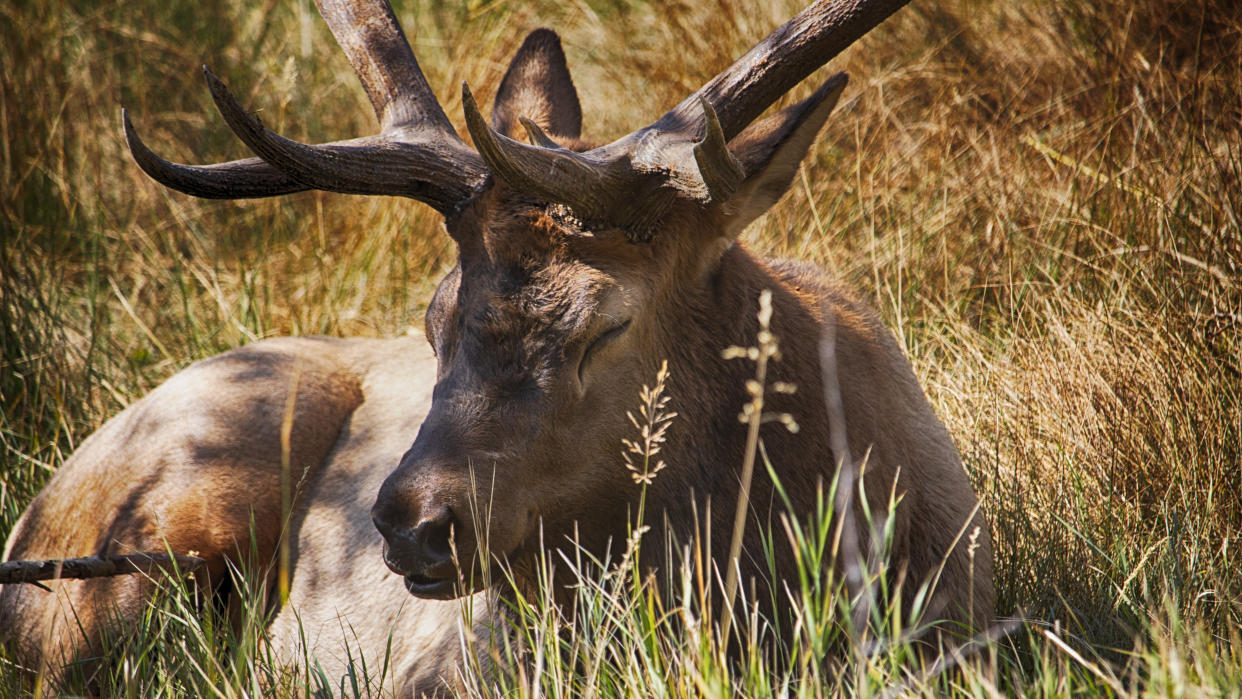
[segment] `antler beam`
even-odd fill
[[[429,86],[389,3],[385,1],[345,2],[330,0],[316,0],[316,5],[368,94],[383,131],[406,125],[425,125],[433,128],[452,140],[460,140]]]

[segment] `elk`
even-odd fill
[[[226,580],[229,565],[270,566],[283,538],[290,543],[290,591],[269,629],[270,643],[288,659],[314,655],[329,674],[343,672],[342,626],[355,653],[379,658],[391,636],[391,661],[411,692],[435,688],[455,675],[461,623],[483,636],[495,631],[477,561],[502,561],[527,585],[540,548],[570,542],[600,555],[624,534],[639,494],[622,463],[621,441],[632,434],[625,413],[665,360],[678,417],[662,450],[668,468],[648,487],[646,506],[669,535],[688,539],[698,512],[711,512],[713,560],[725,561],[746,433],[738,418],[751,368],[722,356],[723,348],[754,343],[758,297],[769,290],[783,359],[770,367],[770,379],[799,385],[802,392],[771,397],[772,408],[795,416],[800,432],[764,431],[765,449],[797,515],[812,511],[819,487],[835,476],[829,412],[820,399],[819,340],[831,323],[850,453],[867,455],[865,495],[877,510],[898,493],[893,549],[909,594],[938,575],[927,616],[966,627],[988,623],[993,606],[990,535],[956,450],[891,334],[852,295],[807,263],[763,260],[737,241],[741,231],[780,199],[847,83],[835,74],[802,101],[760,118],[777,99],[903,5],[905,0],[817,1],[650,125],[601,146],[581,140],[581,110],[557,35],[541,28],[530,35],[510,64],[488,120],[463,84],[464,119],[474,148],[462,141],[430,89],[391,8],[382,0],[316,0],[322,14],[365,88],[380,124],[379,134],[315,146],[273,134],[243,108],[220,79],[204,69],[211,95],[229,127],[257,157],[207,166],[174,164],[152,153],[123,114],[124,133],[136,163],[157,182],[208,199],[265,197],[307,190],[412,197],[442,214],[458,260],[436,289],[425,316],[425,339],[284,338],[261,341],[194,364],[109,421],[76,451],[24,513],[5,546],[6,559],[149,551],[193,552],[207,560],[204,581]],[[107,618],[139,615],[150,582],[134,577],[52,583],[51,592],[10,584],[0,594],[0,625],[15,641],[21,663],[48,671],[97,651]],[[762,527],[785,511],[768,477],[757,477],[740,565],[743,578],[771,587],[794,569],[790,550],[774,550],[776,579],[757,563]],[[282,461],[299,487],[287,522],[282,515]],[[976,535],[971,557],[958,542],[968,529]],[[480,600],[464,621],[456,599]]]

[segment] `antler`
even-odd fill
[[[656,218],[671,197],[656,192],[670,187],[705,203],[727,199],[744,174],[726,144],[783,94],[909,1],[905,0],[820,0],[779,28],[726,69],[655,122],[608,145],[582,153],[513,141],[487,127],[472,100],[466,100],[467,120],[472,137],[491,169],[511,186],[568,205],[585,218],[597,218],[640,230]],[[645,197],[642,205],[635,205],[636,197]]]
[[[488,174],[483,162],[456,134],[425,79],[389,4],[384,0],[337,1],[317,0],[317,6],[366,90],[381,126],[379,135],[319,145],[306,145],[284,138],[264,128],[259,120],[246,112],[217,77],[203,68],[214,100],[233,131],[260,157],[207,166],[187,166],[163,160],[150,151],[138,136],[127,114],[123,113],[125,133],[134,158],[147,174],[169,187],[194,195],[212,198],[242,198],[271,196],[314,188],[345,193],[399,195],[421,200],[447,215],[456,209]]]
[[[909,0],[819,0],[771,34],[734,63],[655,122],[605,146],[581,153],[558,146],[532,123],[523,121],[534,145],[512,140],[489,126],[468,89],[463,84],[463,105],[477,154],[457,136],[426,81],[388,3],[384,0],[315,0],[367,92],[382,128],[379,135],[319,145],[304,145],[271,132],[244,110],[220,80],[205,70],[211,94],[232,130],[260,157],[207,166],[180,165],[159,158],[146,147],[123,112],[125,133],[136,161],[151,177],[177,190],[204,197],[233,198],[270,196],[314,188],[347,193],[402,195],[424,201],[447,215],[467,199],[491,172],[516,189],[571,207],[578,216],[626,228],[641,236],[679,194],[706,203],[726,201],[747,174],[726,145],[776,99],[905,4]],[[819,90],[814,100],[834,91]]]

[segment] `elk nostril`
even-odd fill
[[[413,538],[416,543],[430,558],[441,560],[450,558],[452,554],[452,539],[454,519],[450,510],[445,506],[433,517],[423,519],[413,530]]]
[[[397,533],[396,529],[378,510],[378,508],[373,508],[371,513],[373,524],[385,539],[392,539]]]

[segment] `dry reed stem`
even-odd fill
[[[771,291],[766,289],[760,293],[758,317],[760,329],[756,347],[745,348],[737,347],[727,348],[723,354],[726,359],[746,357],[756,362],[755,378],[746,385],[751,397],[739,418],[748,425],[747,437],[740,479],[724,587],[725,595],[720,639],[721,645],[727,645],[729,641],[740,572],[739,563],[758,445],[759,429],[763,421],[764,394],[768,361],[779,356],[776,341],[768,329],[772,314]]]
[[[859,470],[849,451],[844,407],[840,391],[836,353],[836,315],[829,315],[825,318],[819,353],[823,395],[829,423],[830,443],[839,474],[833,509],[838,519],[839,555],[843,559],[844,577],[850,601],[852,645],[856,652],[864,652],[866,633],[874,600],[871,586],[861,567],[861,544],[854,509],[854,497],[858,486]]]

